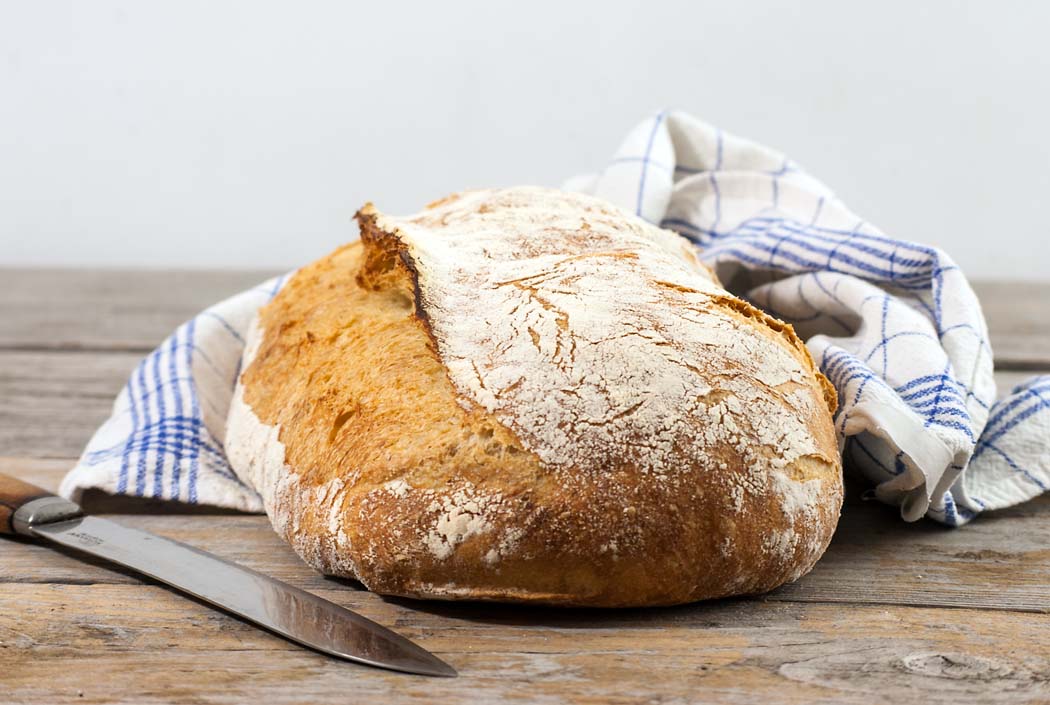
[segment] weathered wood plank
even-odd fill
[[[810,574],[772,594],[768,599],[827,603],[876,604],[982,608],[1050,613],[1050,495],[1044,495],[1022,506],[998,512],[990,512],[963,528],[951,529],[926,520],[907,525],[893,508],[874,502],[846,506],[829,550]]]
[[[508,701],[594,703],[688,702],[897,703],[921,698],[925,702],[1040,702],[1050,696],[1050,616],[959,610],[832,606],[743,601],[724,601],[680,608],[605,612],[431,604],[422,607],[382,600],[371,594],[332,589],[317,592],[398,630],[453,664],[462,673],[459,679],[425,679],[349,665],[303,650],[162,588],[119,585],[5,585],[0,593],[0,666],[7,700],[50,703],[157,702],[239,703],[256,700],[275,703],[353,699],[362,702],[503,702]]]
[[[142,356],[140,352],[102,351],[0,351],[0,455],[31,457],[77,457],[95,430],[109,415],[113,400]],[[998,372],[996,377],[1001,393],[1037,372]]]
[[[141,357],[141,353],[115,352],[22,352],[0,351],[0,455],[17,455],[35,457],[77,457],[98,426],[109,416],[114,399]]]
[[[1038,375],[1050,375],[1050,369],[1044,368],[1021,371],[996,371],[995,378],[1000,398],[1006,395],[1016,386]]]
[[[92,349],[149,351],[184,321],[207,306],[260,283],[273,276],[274,272],[252,271],[197,271],[0,269],[0,320],[5,321],[0,331],[0,349]]]
[[[156,345],[180,323],[207,306],[273,276],[276,272],[256,271],[169,271],[0,269],[0,320],[5,321],[0,333],[0,349],[102,349],[147,351]],[[1050,297],[1050,283],[978,282],[974,283],[990,327],[993,348],[1000,368],[1044,368],[1050,366],[1050,318],[1043,303]]]
[[[1046,304],[1050,298],[1050,283],[1014,282],[987,282],[973,283],[986,319],[997,365],[1001,369],[1045,369],[1047,360],[1050,356],[1050,313]]]
[[[873,502],[851,501],[845,508],[831,546],[812,573],[761,599],[778,601],[977,608],[1029,612],[1050,612],[1050,494],[1014,509],[990,513],[963,529],[950,530],[928,521],[905,525],[892,508]],[[174,538],[311,590],[329,589],[334,582],[307,568],[270,528],[265,517],[248,515],[200,516],[140,514],[114,516],[120,523]],[[141,578],[104,563],[84,560],[76,554],[26,542],[1,543],[0,582],[138,584]],[[47,488],[54,488],[66,468],[60,462],[48,467],[11,458],[0,458],[0,470]],[[89,509],[93,511],[123,511],[129,500],[109,498]],[[133,510],[143,512],[144,504],[134,503]]]

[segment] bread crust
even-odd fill
[[[842,497],[840,457],[831,418],[836,397],[791,328],[725,292],[684,241],[594,199],[541,189],[519,188],[454,195],[412,218],[392,219],[366,205],[358,214],[362,238],[299,270],[259,315],[248,345],[227,428],[227,451],[236,473],[260,492],[275,528],[307,562],[325,573],[355,578],[378,593],[422,598],[491,600],[593,606],[663,605],[770,590],[809,571],[825,549],[837,523]],[[638,343],[594,338],[594,331],[627,322],[640,334]],[[526,267],[528,291],[499,277]],[[604,286],[621,287],[623,302],[598,301]]]

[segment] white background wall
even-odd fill
[[[892,235],[941,244],[974,276],[1050,279],[1050,39],[1050,3],[956,2],[628,2],[523,0],[513,3],[284,2],[65,2],[0,0],[0,265],[289,267],[311,260],[356,234],[350,216],[367,199],[392,212],[410,212],[430,200],[462,187],[527,183],[557,185],[566,176],[600,167],[630,125],[658,108],[673,106],[785,151],[833,187],[853,209]]]

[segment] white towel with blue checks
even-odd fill
[[[730,290],[794,326],[840,395],[835,421],[848,465],[873,482],[877,498],[899,507],[906,521],[926,516],[954,527],[965,523],[982,511],[1018,504],[1045,491],[1050,483],[1050,377],[1035,377],[996,401],[991,349],[979,303],[961,271],[945,253],[935,247],[892,239],[851,213],[829,189],[780,153],[725,133],[685,114],[662,112],[636,127],[601,173],[571,180],[565,187],[595,194],[689,238]],[[116,400],[112,417],[100,428],[60,490],[72,498],[88,487],[109,492],[261,511],[260,498],[230,471],[223,449],[224,423],[240,362],[244,334],[257,308],[274,296],[282,282],[279,278],[216,305],[185,324],[139,365]]]

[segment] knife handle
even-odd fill
[[[16,534],[31,535],[31,527],[36,524],[55,522],[80,517],[83,513],[79,506],[41,488],[0,472],[0,534],[12,535]]]

